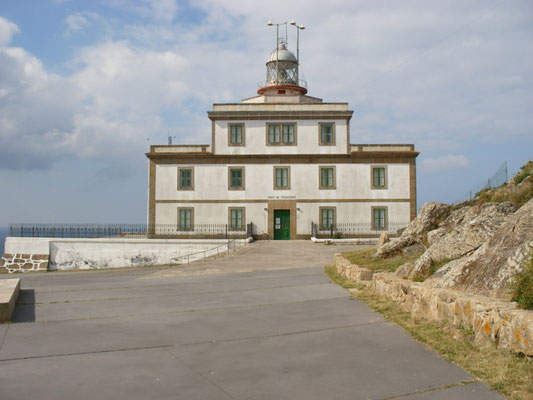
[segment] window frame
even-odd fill
[[[318,176],[319,184],[319,190],[335,190],[336,188],[336,166],[332,165],[328,165],[324,166],[319,166],[319,172]],[[322,170],[324,169],[332,169],[332,186],[323,186],[322,177]]]
[[[246,229],[246,208],[244,207],[228,207],[228,230],[231,231],[245,231]],[[235,211],[241,211],[241,227],[239,228],[235,228],[232,223],[232,212]]]
[[[277,122],[275,123],[266,123],[266,146],[297,146],[297,122]],[[284,126],[293,126],[293,142],[284,142],[283,139],[284,134],[283,129]],[[279,126],[279,136],[280,142],[270,142],[270,126]]]
[[[245,166],[229,166],[228,169],[228,190],[245,190]],[[231,174],[232,170],[240,170],[242,171],[241,176],[241,186],[239,187],[233,187],[232,184],[232,178]]]
[[[177,190],[184,191],[193,191],[194,189],[195,184],[194,177],[194,167],[178,167],[177,181]],[[183,170],[190,170],[191,172],[191,186],[189,187],[183,187],[181,184],[181,171],[185,171]]]
[[[227,127],[228,133],[228,146],[235,147],[241,147],[245,146],[245,124],[243,123],[228,123]],[[233,127],[234,126],[240,126],[241,128],[241,142],[239,143],[233,143],[231,139],[232,138],[231,127]]]
[[[370,179],[371,189],[379,190],[383,190],[388,189],[388,170],[387,165],[372,165],[370,169]],[[384,177],[383,175],[384,185],[382,186],[375,186],[374,177],[374,170],[376,170],[377,169],[383,169]]]
[[[291,186],[291,170],[290,166],[274,166],[273,169],[273,189],[276,190],[290,190]],[[277,186],[277,173],[276,171],[278,170],[285,169],[287,170],[287,185],[286,187],[282,186]]]
[[[388,207],[384,206],[372,206],[371,209],[371,224],[372,230],[380,231],[384,231],[388,230]],[[384,227],[376,226],[375,221],[376,220],[375,216],[375,212],[379,210],[382,210],[384,213],[383,219],[384,223]]]
[[[331,222],[334,228],[335,228],[336,225],[337,215],[336,216],[337,207],[325,206],[319,206],[319,229],[322,230],[330,230],[331,228],[332,227],[327,227],[323,225],[323,211],[329,210],[333,212],[332,218],[332,222]]]
[[[194,230],[194,207],[178,207],[177,210],[177,231],[190,231]],[[180,225],[182,221],[181,216],[181,212],[183,211],[189,211],[190,213],[190,226],[188,227]]]
[[[335,146],[336,144],[336,129],[335,122],[322,122],[318,123],[318,142],[319,146]],[[330,142],[324,142],[322,139],[322,127],[326,125],[331,125],[332,129],[331,136],[332,134],[332,141]]]

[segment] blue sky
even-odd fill
[[[334,0],[327,2],[311,0],[284,1],[198,0],[192,2],[169,0],[108,0],[104,1],[28,0],[1,0],[0,9],[0,226],[18,222],[87,222],[104,223],[143,222],[146,218],[147,161],[144,155],[149,143],[165,143],[168,133],[179,143],[209,143],[211,125],[205,113],[217,102],[234,102],[255,95],[258,81],[264,80],[266,57],[275,45],[275,32],[265,21],[281,22],[292,19],[307,26],[301,35],[301,60],[303,74],[308,83],[309,94],[331,102],[347,101],[354,113],[351,123],[351,143],[413,143],[421,153],[417,161],[419,206],[428,201],[454,202],[484,181],[506,160],[512,173],[533,156],[533,2],[527,0],[375,1]],[[289,48],[295,45],[289,36]]]

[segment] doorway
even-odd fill
[[[274,240],[290,240],[290,210],[274,210]]]

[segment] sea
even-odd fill
[[[4,253],[4,247],[5,239],[8,235],[8,227],[0,227],[0,258]]]

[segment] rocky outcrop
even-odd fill
[[[417,260],[409,271],[402,270],[401,274],[408,272],[403,276],[413,279],[425,279],[434,272],[433,270],[445,262],[470,255],[484,244],[502,224],[509,215],[517,209],[510,203],[487,203],[485,204],[468,206],[452,211],[446,219],[440,223],[438,228],[428,232],[427,239],[428,248],[421,257]]]
[[[515,274],[521,269],[533,251],[533,198],[510,216],[493,231],[489,238],[473,253],[448,263],[438,270],[427,281],[434,286],[453,288],[476,294],[509,300],[510,296],[508,289],[510,281]]]

